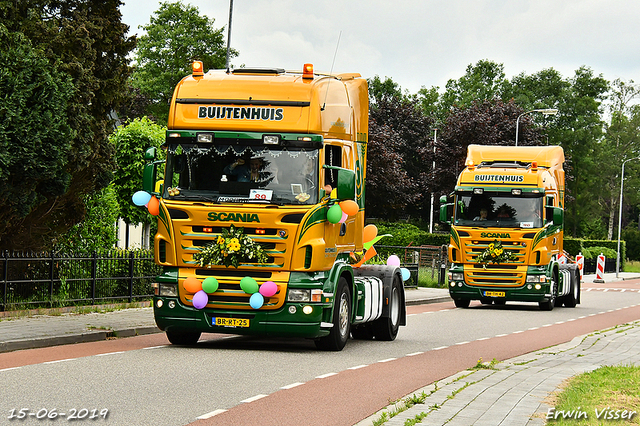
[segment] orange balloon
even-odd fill
[[[159,213],[159,201],[157,197],[154,196],[153,195],[147,205],[148,210],[151,215],[157,216]]]
[[[202,284],[197,278],[193,277],[189,277],[183,282],[183,286],[188,293],[190,293],[194,294],[201,290],[202,290]]]
[[[376,226],[372,224],[365,226],[363,232],[363,242],[366,243],[373,240],[377,235],[378,234],[378,230]]]
[[[355,201],[351,200],[345,200],[339,204],[343,212],[350,216],[354,216],[358,213],[359,207],[357,203]]]

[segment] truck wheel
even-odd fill
[[[373,323],[373,331],[377,340],[386,341],[394,341],[398,333],[401,312],[401,289],[402,283],[399,277],[396,274],[393,279],[389,303],[389,317],[384,317],[380,318]]]
[[[315,340],[316,347],[321,350],[332,351],[339,351],[343,349],[346,344],[350,334],[351,308],[351,298],[347,286],[347,280],[342,276],[339,280],[335,295],[335,305],[333,311],[333,327],[328,335]]]
[[[201,332],[195,331],[168,330],[167,330],[166,335],[171,344],[188,346],[189,345],[195,345],[201,336]]]
[[[567,307],[572,308],[576,307],[578,301],[580,296],[580,283],[579,274],[577,274],[572,276],[572,280],[570,292],[564,299],[564,306]]]
[[[466,299],[454,299],[454,303],[457,308],[468,308],[470,304],[470,300]]]
[[[549,301],[539,302],[539,306],[540,310],[545,311],[552,311],[555,306],[557,295],[557,277],[554,273],[551,283],[551,297]]]

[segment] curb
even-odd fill
[[[451,297],[447,295],[447,296],[436,297],[423,299],[406,300],[405,305],[408,306],[417,305],[428,304],[439,303],[443,302],[452,301]]]
[[[31,339],[17,340],[4,342],[0,342],[0,353],[10,352],[19,350],[40,348],[70,344],[83,343],[107,340],[111,338],[134,337],[132,336],[160,333],[162,331],[154,326],[145,326],[141,327],[116,330],[92,331],[79,334],[60,336],[55,336]]]

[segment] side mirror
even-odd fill
[[[157,193],[155,186],[156,181],[157,169],[157,164],[154,162],[150,162],[152,163],[145,164],[143,172],[143,190],[149,193]]]
[[[444,195],[439,198],[440,203],[439,220],[442,223],[451,224],[452,212],[452,208],[453,204],[447,202],[447,197],[448,196]]]
[[[336,191],[338,200],[354,200],[356,192],[355,191],[356,181],[355,176],[355,172],[347,169],[339,168],[337,171],[337,191]]]
[[[564,222],[564,210],[558,207],[554,207],[553,210],[553,225],[556,226],[562,226]]]
[[[149,147],[145,152],[145,160],[147,160],[152,161],[156,159],[156,147]]]

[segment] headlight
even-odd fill
[[[526,280],[527,283],[542,283],[546,282],[546,276],[544,275],[527,275]]]
[[[311,299],[311,291],[308,289],[289,289],[288,296],[288,301],[291,302],[309,302]]]
[[[453,272],[451,275],[451,279],[455,281],[463,281],[464,279],[464,273],[460,272]]]
[[[177,290],[177,286],[173,284],[167,284],[159,283],[158,286],[158,296],[178,297]]]

